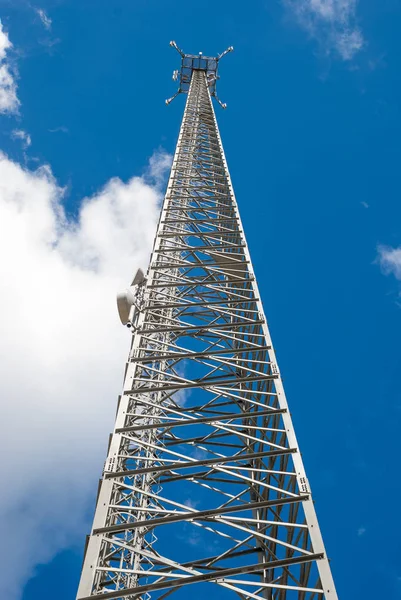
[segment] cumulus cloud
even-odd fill
[[[49,18],[44,10],[40,8],[39,7],[36,11],[43,25],[47,30],[51,29],[52,22],[51,18]]]
[[[17,88],[10,64],[8,58],[8,52],[12,47],[12,45],[7,34],[4,30],[0,19],[0,113],[8,113],[10,114],[18,112],[18,108],[20,103],[17,97]]]
[[[388,246],[380,245],[378,248],[378,261],[383,271],[387,275],[392,274],[399,280],[401,280],[401,246],[397,248],[393,248]]]
[[[166,170],[170,167],[172,158],[169,154],[165,153],[163,149],[158,149],[152,156],[149,161],[148,173],[151,179],[154,179],[157,183],[161,183],[163,181]]]
[[[24,149],[26,149],[30,146],[32,142],[31,137],[28,133],[23,130],[20,130],[16,129],[12,131],[11,135],[13,139],[17,139],[21,140]]]
[[[362,33],[356,23],[356,16],[357,0],[283,0],[284,5],[292,12],[298,22],[308,33],[311,37],[317,40],[324,48],[326,52],[336,52],[345,62],[350,60],[364,47],[364,41]]]
[[[2,448],[2,492],[0,498],[0,519],[4,544],[0,552],[4,574],[1,593],[9,600],[19,600],[25,583],[33,574],[36,565],[48,561],[62,548],[75,543],[83,544],[82,533],[85,512],[92,501],[106,451],[107,435],[112,428],[118,394],[122,385],[123,366],[129,349],[129,332],[118,323],[115,294],[129,283],[138,266],[146,269],[157,222],[161,197],[160,178],[170,159],[160,152],[151,161],[146,177],[134,177],[126,183],[117,178],[111,180],[95,195],[82,201],[77,220],[72,221],[66,216],[63,206],[65,192],[57,183],[48,165],[31,172],[0,153],[0,253],[2,260],[0,330],[0,363],[2,367],[0,390],[3,416],[0,420],[0,437]],[[149,179],[152,172],[158,181]]]

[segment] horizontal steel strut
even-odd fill
[[[92,531],[88,539],[77,599],[88,600],[94,597],[122,599],[161,599],[173,594],[178,598],[227,598],[285,600],[337,600],[337,596],[306,477],[238,211],[211,100],[211,87],[216,85],[206,68],[192,66],[184,115],[140,305],[132,321],[132,343],[125,374],[125,380],[97,501]]]

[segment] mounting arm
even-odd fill
[[[227,54],[233,51],[234,49],[234,47],[233,46],[229,46],[225,51],[218,55],[217,59],[219,60],[225,56]]]

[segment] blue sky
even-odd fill
[[[6,591],[10,600],[65,599],[74,597],[79,577],[85,536],[90,528],[97,482],[102,469],[129,340],[118,324],[114,297],[140,264],[146,267],[169,157],[174,149],[184,103],[181,96],[167,108],[163,101],[176,90],[170,74],[178,65],[176,53],[167,45],[174,38],[185,51],[214,54],[233,44],[236,50],[222,62],[218,94],[228,105],[227,111],[216,109],[226,154],[288,397],[339,595],[344,600],[401,597],[401,578],[399,537],[401,388],[400,328],[401,232],[400,120],[401,4],[399,0],[297,0],[238,2],[169,3],[158,0],[61,0],[33,2],[0,0],[3,35],[0,40],[0,230],[2,310],[0,352],[4,373],[0,387],[4,414],[1,438],[9,458],[3,472],[9,484],[0,505],[5,542],[0,552],[8,575]]]

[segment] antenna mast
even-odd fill
[[[132,339],[121,397],[98,496],[92,532],[88,538],[77,599],[164,599],[174,592],[177,598],[289,600],[338,600],[281,379],[238,210],[212,104],[212,96],[225,108],[216,95],[219,61],[232,47],[216,57],[186,54],[171,42],[181,57],[181,69],[172,75],[180,84],[176,94],[187,93],[186,105],[147,275],[139,270],[128,290],[117,297],[121,321],[131,329]]]

